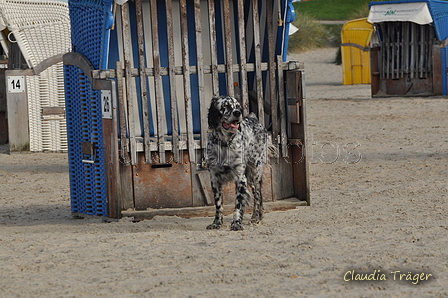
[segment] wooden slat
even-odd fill
[[[386,44],[387,55],[386,66],[386,78],[389,79],[390,73],[390,68],[391,54],[390,43],[391,39],[391,35],[390,33],[392,29],[390,23],[389,25],[389,30],[390,30],[387,35]]]
[[[264,125],[265,121],[264,120],[264,107],[263,86],[262,81],[261,60],[261,52],[259,20],[258,5],[258,0],[252,0],[253,25],[254,41],[255,63],[255,73],[257,101],[258,111],[258,120]]]
[[[5,87],[5,80],[2,83],[3,94],[6,98],[5,99],[7,107],[6,113],[8,124],[9,148],[11,152],[30,151],[29,117],[28,106],[28,97],[26,92],[14,93],[6,92]],[[17,76],[15,75],[23,76],[23,71],[17,70],[7,70],[3,78],[7,81],[7,76]],[[22,82],[22,84],[26,84],[26,78],[24,75]]]
[[[207,182],[206,178],[209,174],[208,171],[198,171],[197,174],[201,187],[203,195],[204,195],[205,199],[207,205],[212,205],[213,203],[213,196],[209,194],[209,192],[207,189]]]
[[[117,89],[118,91],[118,104],[120,124],[120,136],[121,154],[121,158],[124,165],[130,165],[129,152],[129,140],[127,137],[127,130],[126,119],[127,119],[125,111],[126,111],[126,97],[124,91],[124,86],[123,82],[124,78],[123,68],[123,64],[121,61],[117,61],[116,64]]]
[[[418,66],[419,77],[422,78],[423,78],[423,71],[425,56],[425,47],[426,43],[425,42],[425,33],[424,26],[420,26],[419,47],[420,48],[419,53],[419,58],[418,56],[419,61]]]
[[[415,62],[414,64],[415,58],[415,51],[416,39],[415,32],[416,27],[414,23],[411,23],[411,39],[410,43],[411,51],[410,56],[411,54],[410,65],[410,75],[411,79],[414,78],[415,66]]]
[[[404,74],[405,72],[407,55],[406,38],[407,37],[406,30],[406,22],[403,22],[402,26],[401,41],[401,50],[402,48],[401,62],[400,77],[403,78],[404,78]]]
[[[179,122],[178,118],[177,95],[176,87],[175,64],[175,59],[174,55],[168,55],[168,71],[170,86],[170,94],[172,133],[172,146],[173,158],[176,163],[180,162],[179,145]],[[170,53],[175,53],[174,46],[173,19],[172,10],[172,0],[165,0],[166,10],[167,39],[168,51]]]
[[[285,100],[284,75],[282,67],[278,67],[282,64],[278,62],[282,60],[282,55],[277,55],[277,69],[278,87],[279,107],[280,115],[279,113],[280,123],[280,137],[281,149],[282,157],[288,157],[287,136],[286,116],[285,107]]]
[[[201,19],[201,0],[195,0],[194,3],[195,27],[196,47],[196,62],[198,82],[198,97],[200,109],[201,144],[204,149],[207,143],[207,137],[208,125],[207,118],[208,108],[205,97],[204,90],[204,84],[203,61],[202,26],[200,21]]]
[[[184,94],[185,108],[186,118],[187,136],[189,159],[190,163],[196,163],[196,160],[194,146],[193,123],[192,110],[192,103],[190,82],[189,59],[188,31],[187,15],[186,0],[180,0],[181,31],[182,57],[183,72]]]
[[[135,130],[134,109],[135,89],[133,88],[131,72],[132,65],[131,62],[131,44],[129,22],[129,14],[128,3],[124,3],[121,7],[122,28],[123,38],[123,50],[125,71],[126,83],[126,97],[128,117],[129,137],[129,141],[130,145],[129,147],[131,159],[131,164],[135,165],[137,161],[136,154]]]
[[[115,78],[115,69],[108,69],[106,70],[92,70],[92,77],[96,79],[100,79]],[[291,70],[298,69],[302,67],[300,62],[293,61],[289,62],[281,62],[281,66],[283,70]],[[173,69],[174,75],[183,75],[184,66],[174,66]],[[160,67],[160,74],[163,76],[169,76],[171,71],[169,67]],[[221,64],[214,66],[218,73],[226,73],[226,66]],[[254,72],[256,68],[254,63],[246,63],[246,72]],[[204,74],[212,74],[212,65],[204,65],[203,70]],[[154,76],[154,72],[153,68],[146,68],[143,73],[147,76]],[[135,77],[139,77],[139,70],[134,67],[131,71],[131,76]],[[240,73],[240,65],[232,65],[232,73]],[[197,74],[197,66],[188,66],[190,74]],[[268,63],[261,63],[261,71],[268,71]]]
[[[398,73],[399,65],[399,37],[400,25],[398,22],[395,26],[395,31],[393,37],[394,35],[393,44],[393,61],[392,66],[393,64],[393,70],[394,76],[397,80],[399,77],[399,71]]]
[[[397,79],[400,78],[401,68],[402,51],[401,46],[402,36],[401,38],[402,30],[402,25],[400,22],[397,27],[397,30],[395,40],[395,49],[394,68],[395,74]]]
[[[273,0],[267,0],[266,2],[267,16],[266,20],[267,24],[268,44],[268,49],[269,81],[270,97],[271,109],[272,135],[272,140],[273,144],[278,144],[278,135],[279,131],[278,124],[278,113],[277,82],[276,77],[275,54],[275,42],[274,38],[273,15]]]
[[[245,25],[244,6],[244,1],[237,1],[238,7],[238,29],[239,35],[240,59],[239,63],[240,67],[240,86],[239,84],[240,91],[240,95],[242,103],[243,109],[243,115],[249,115],[249,95],[248,91],[247,70],[247,61],[246,54],[247,56],[246,43]]]
[[[115,99],[116,98],[112,97],[112,103],[113,107],[112,112],[112,123],[110,141],[110,149],[111,163],[110,167],[112,172],[111,176],[116,178],[112,182],[116,184],[114,187],[115,192],[108,192],[108,200],[114,200],[114,202],[117,214],[120,219],[121,215],[121,208],[125,199],[126,195],[122,195],[123,191],[122,184],[122,178],[120,174],[120,165],[119,161],[120,159],[119,155],[118,136],[118,121],[117,108],[115,105]],[[111,92],[112,96],[114,93],[113,91],[116,87],[116,83],[113,81],[111,81],[112,90]]]
[[[286,72],[286,88],[287,98],[292,98],[297,104],[288,106],[289,121],[291,126],[291,138],[302,140],[302,146],[291,146],[291,157],[293,169],[294,183],[294,191],[296,197],[302,200],[306,200],[308,205],[310,205],[310,195],[308,169],[308,164],[306,150],[306,131],[307,127],[306,122],[306,100],[301,96],[301,92],[299,88],[302,79],[300,71],[296,70],[297,71],[290,71]]]
[[[427,68],[428,76],[430,76],[432,72],[433,68],[433,50],[434,34],[434,30],[431,26],[427,25],[427,29],[429,30],[428,51],[427,63],[428,67]],[[436,83],[433,84],[436,85]],[[438,65],[440,64],[435,64]]]
[[[151,219],[157,216],[175,216],[188,218],[193,217],[213,217],[217,209],[213,206],[208,206],[206,207],[195,207],[173,208],[167,208],[155,209],[144,211],[123,211],[122,213],[124,217],[132,217],[136,220]],[[301,201],[295,198],[291,198],[272,202],[265,202],[263,205],[265,212],[282,211],[296,208],[299,206],[304,206],[309,205],[307,202]],[[223,205],[223,214],[228,215],[232,213],[235,207],[233,204],[231,205]],[[244,212],[251,213],[253,209],[253,206],[249,205]]]
[[[160,56],[158,36],[158,32],[157,11],[156,1],[150,1],[150,9],[152,50],[153,61],[154,75],[154,87],[156,103],[157,132],[158,145],[159,161],[162,164],[166,163],[164,143],[165,143],[165,139],[164,132],[163,128],[165,123],[165,116],[163,100],[163,93],[162,80],[160,72]]]
[[[143,21],[142,5],[141,0],[135,0],[136,11],[137,31],[137,38],[139,59],[139,63],[140,91],[142,107],[142,113],[143,131],[145,159],[145,163],[151,163],[151,155],[149,147],[150,136],[148,108],[147,80],[147,78],[143,73],[146,66],[145,44],[144,40]]]
[[[405,45],[406,49],[405,56],[406,62],[406,66],[405,73],[409,74],[411,60],[410,62],[410,54],[411,48],[410,36],[409,36],[411,28],[409,22],[405,22],[405,28],[406,32],[405,36],[406,40]]]
[[[233,67],[232,52],[232,41],[230,21],[230,13],[229,0],[223,0],[223,11],[224,33],[224,41],[226,68],[227,95],[234,96],[233,72],[232,65]]]
[[[217,66],[218,65],[217,54],[216,35],[215,12],[214,6],[215,0],[208,0],[209,25],[210,43],[211,65],[210,72],[212,75],[212,80],[213,96],[219,96],[219,86]]]
[[[380,70],[380,77],[381,79],[385,79],[385,72],[386,54],[386,33],[387,35],[386,28],[387,28],[385,23],[380,23],[380,27],[382,32],[383,32],[383,39],[382,44],[380,48],[381,57]]]

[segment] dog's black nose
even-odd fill
[[[234,112],[233,110],[233,114],[235,117],[239,117],[241,114],[241,112],[239,110],[235,110]]]

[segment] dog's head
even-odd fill
[[[212,99],[208,114],[208,124],[210,129],[223,131],[221,132],[226,133],[234,133],[239,131],[240,124],[242,120],[242,109],[240,104],[236,98],[229,96],[219,96]]]

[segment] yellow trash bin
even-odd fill
[[[367,22],[367,18],[362,18],[347,22],[342,28],[341,37],[342,44],[341,45],[343,75],[343,84],[370,84],[370,51],[368,47],[373,31],[373,25]]]

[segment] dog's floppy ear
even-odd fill
[[[218,97],[214,97],[211,102],[210,107],[208,113],[208,124],[209,128],[214,129],[216,129],[219,125],[219,119],[221,118],[221,114],[219,110],[216,108],[216,104],[219,98]]]

